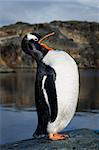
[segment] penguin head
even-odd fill
[[[27,54],[32,56],[33,57],[37,57],[35,56],[39,53],[41,53],[41,48],[38,42],[41,38],[41,36],[39,34],[35,33],[29,33],[25,35],[22,40],[21,46],[23,51]]]
[[[36,33],[29,33],[27,34],[23,37],[21,45],[22,49],[26,54],[31,55],[34,59],[35,57],[35,59],[37,62],[41,60],[48,52],[50,50],[52,50],[52,48],[50,48],[46,45],[42,43],[43,40],[48,37],[54,34],[52,33],[47,35],[42,38],[40,37],[42,36]]]

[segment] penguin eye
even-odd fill
[[[38,38],[36,36],[29,33],[28,35],[27,33],[27,39],[30,40],[38,41]]]
[[[38,41],[38,38],[36,37],[32,40],[37,41]]]

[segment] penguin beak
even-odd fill
[[[46,44],[42,43],[41,42],[47,38],[55,34],[55,32],[51,32],[53,33],[50,33],[46,35],[37,42],[42,46],[40,47],[42,47],[47,49],[48,51],[53,50],[54,50],[54,49],[47,46]]]
[[[46,35],[38,41],[39,44],[44,40],[49,37],[55,34],[55,32],[51,32],[53,33],[50,33]]]

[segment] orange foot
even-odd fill
[[[67,135],[65,135],[54,133],[55,134],[51,133],[49,135],[49,139],[54,140],[64,140],[68,138],[70,137]]]

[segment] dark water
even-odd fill
[[[33,71],[17,71],[17,73],[11,73],[5,74],[7,73],[0,74],[0,104],[3,106],[10,106],[14,107],[18,109],[22,109],[22,107],[32,108],[35,107],[34,94],[35,73],[35,70]],[[99,109],[99,70],[80,70],[80,92],[79,97],[78,110],[80,111],[92,109]]]
[[[26,70],[28,71],[17,71],[17,73],[11,73],[5,74],[7,73],[0,74],[0,134],[0,144],[2,144],[21,140],[31,138],[37,124],[37,115],[35,110],[34,93],[35,72],[35,69],[34,71],[30,71]],[[79,100],[77,110],[78,112],[76,113],[74,118],[69,125],[65,130],[68,130],[82,128],[89,128],[95,130],[99,130],[99,110],[98,112],[99,106],[99,70],[80,70],[80,89]]]

